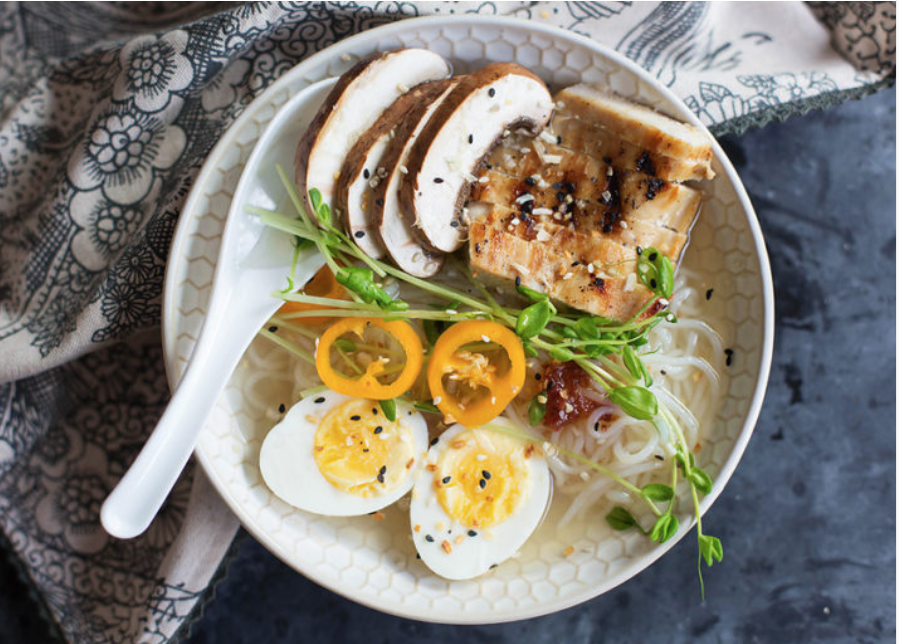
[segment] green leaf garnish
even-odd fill
[[[658,403],[654,394],[644,387],[638,386],[627,386],[612,390],[609,396],[609,400],[613,403],[621,407],[624,412],[633,417],[640,420],[651,420],[658,414]]]
[[[523,339],[529,339],[537,335],[545,329],[550,319],[556,312],[555,307],[545,298],[525,308],[518,316],[515,329],[517,334]]]
[[[650,532],[649,537],[652,541],[656,541],[663,543],[672,537],[677,532],[679,525],[679,521],[674,515],[666,513],[658,517]]]
[[[541,396],[545,396],[544,394],[539,394],[533,397],[528,406],[528,416],[530,425],[533,426],[539,425],[543,420],[545,416],[547,408],[546,407],[545,397],[543,402],[540,401]]]
[[[397,415],[396,414],[397,410],[396,403],[395,399],[390,399],[386,400],[379,401],[379,405],[387,420],[392,422],[396,420]]]
[[[605,520],[614,530],[623,531],[638,525],[636,520],[630,512],[621,506],[616,506],[606,515]]]
[[[663,484],[654,483],[643,486],[642,491],[645,497],[654,501],[663,502],[671,500],[674,496],[674,491],[670,486]]]

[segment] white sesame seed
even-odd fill
[[[449,315],[454,315],[458,314],[458,311],[454,309],[446,309],[446,313],[451,314]]]
[[[476,456],[476,460],[482,462],[486,460],[487,458],[487,456],[483,454],[479,454]]]
[[[516,203],[523,204],[534,200],[534,196],[529,193],[524,193],[516,199]]]
[[[573,273],[569,271],[564,275],[562,279],[564,280],[568,280],[572,278],[573,277]]]
[[[440,396],[438,396],[433,399],[433,402],[435,405],[440,404],[440,403],[442,399]]]
[[[404,174],[408,174],[408,168],[404,165],[400,165],[399,168],[400,172]]]
[[[483,342],[487,343],[491,342],[490,338],[486,335],[482,335],[481,338]]]
[[[478,179],[478,182],[484,184],[482,183],[486,183],[489,181],[489,177],[485,175]]]
[[[612,196],[610,191],[607,190],[603,192],[601,196],[602,196],[603,200],[607,201],[611,201]]]
[[[607,173],[606,171],[607,176],[613,176],[614,172],[613,168],[611,165],[607,167]]]
[[[591,274],[594,272],[594,265],[593,263],[589,263],[587,267],[588,273],[592,273]]]
[[[513,226],[516,226],[520,224],[521,222],[519,218],[517,217],[515,217],[511,222]]]
[[[551,209],[543,207],[533,209],[532,214],[537,216],[548,215],[552,214],[553,212]]]

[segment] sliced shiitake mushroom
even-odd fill
[[[400,188],[401,210],[421,236],[423,242],[434,250],[452,253],[464,243],[466,225],[461,210],[470,190],[474,175],[486,155],[503,135],[514,129],[525,129],[536,135],[546,124],[552,113],[553,101],[546,84],[528,69],[512,63],[493,63],[470,75],[463,77],[425,126],[410,152],[407,164],[408,174]]]
[[[296,157],[296,183],[310,208],[308,191],[316,187],[321,193],[324,202],[332,206],[334,189],[345,158],[355,141],[371,127],[382,113],[401,95],[420,83],[445,78],[450,74],[450,66],[441,56],[424,49],[400,49],[375,56],[357,64],[341,76],[316,115],[298,146]]]

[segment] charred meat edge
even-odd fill
[[[416,224],[417,217],[414,205],[414,192],[420,189],[418,181],[421,169],[433,141],[459,106],[470,95],[480,89],[490,85],[511,73],[531,78],[545,87],[544,81],[527,69],[513,63],[493,63],[464,78],[441,105],[430,120],[418,138],[411,152],[407,165],[409,172],[401,183],[399,197],[401,210],[418,236],[424,246],[438,252]],[[525,130],[534,135],[538,135],[547,122],[539,123],[527,118],[523,118],[504,126],[508,130]],[[456,197],[454,208],[456,215],[454,220],[459,222],[460,230],[464,225],[459,215],[471,191],[471,182],[465,181]],[[502,138],[503,130],[500,130],[486,152],[472,168],[460,169],[460,172],[469,172],[473,175],[482,168],[485,158],[490,151]]]

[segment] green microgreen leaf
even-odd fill
[[[535,347],[530,343],[526,341],[523,341],[523,348],[526,356],[528,357],[535,358],[539,356],[539,353]]]
[[[693,466],[690,470],[688,477],[689,480],[698,491],[705,495],[709,494],[711,492],[713,483],[711,478],[703,469]]]
[[[516,286],[517,292],[533,302],[539,302],[544,300],[548,300],[548,296],[545,294],[520,284]]]
[[[723,548],[720,540],[713,536],[699,533],[698,538],[698,543],[700,555],[705,561],[707,566],[712,566],[714,562],[721,562],[723,558]]]
[[[611,402],[621,407],[624,412],[633,417],[640,420],[650,420],[656,416],[658,412],[658,402],[654,394],[644,387],[633,386],[620,387],[611,391],[609,398]]]
[[[566,362],[574,360],[576,357],[574,353],[568,349],[563,347],[554,347],[548,350],[548,353],[552,359],[561,362]]]
[[[528,416],[530,425],[533,426],[539,425],[544,419],[546,412],[546,403],[545,394],[538,394],[537,396],[533,397],[528,406]],[[542,397],[543,402],[540,401]]]
[[[679,526],[679,521],[674,515],[666,513],[658,517],[650,532],[649,537],[652,541],[656,541],[663,543],[675,535]]]
[[[605,520],[614,530],[623,531],[635,526],[638,526],[637,521],[633,515],[627,510],[620,506],[616,506],[606,515]]]
[[[337,338],[333,343],[336,348],[343,351],[347,352],[351,352],[355,351],[357,347],[356,343],[351,340],[347,338]]]
[[[672,294],[674,285],[674,270],[669,258],[656,248],[647,248],[638,256],[637,265],[637,274],[642,283],[653,292],[661,297],[670,298]]]
[[[408,309],[408,303],[395,301],[385,290],[374,282],[374,275],[371,269],[364,267],[354,267],[340,267],[336,275],[336,281],[349,290],[358,294],[366,304],[377,303],[382,309],[399,311]]]
[[[674,490],[668,485],[656,483],[644,485],[642,491],[645,497],[654,501],[663,502],[671,500],[674,496]]]
[[[396,420],[397,414],[397,410],[396,403],[395,399],[387,399],[379,402],[379,406],[387,419],[392,422]]]
[[[622,350],[622,359],[625,367],[631,375],[638,379],[641,375],[641,367],[640,369],[641,362],[634,351],[629,345],[625,345]]]
[[[516,332],[522,339],[529,339],[541,333],[546,327],[552,317],[557,312],[554,306],[550,303],[548,299],[543,299],[529,306],[521,311],[516,321]]]

